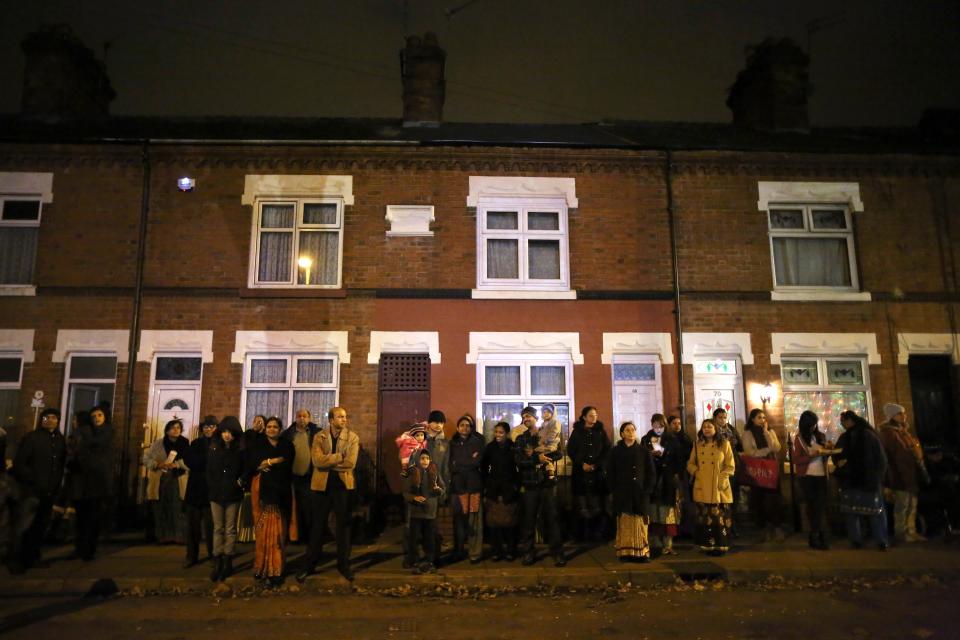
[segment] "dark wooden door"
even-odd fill
[[[953,391],[955,381],[953,377],[954,371],[949,356],[911,356],[908,363],[914,415],[907,418],[915,427],[922,444],[941,444],[956,445],[958,441],[958,428],[954,418],[955,414],[956,400]]]
[[[389,493],[398,494],[402,492],[402,479],[400,475],[399,452],[394,440],[412,424],[427,419],[430,409],[430,362],[428,354],[383,354],[380,361],[379,380],[379,412],[377,462],[378,474],[378,493],[383,494]]]

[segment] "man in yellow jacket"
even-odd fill
[[[312,520],[315,525],[311,528],[309,544],[303,569],[295,578],[302,583],[314,570],[322,554],[323,538],[326,531],[330,510],[334,512],[336,520],[337,569],[348,581],[354,578],[349,564],[350,554],[350,530],[355,484],[354,474],[359,448],[359,437],[347,427],[347,413],[343,407],[332,407],[328,413],[328,426],[316,434],[312,441],[311,454],[313,469],[311,484]]]

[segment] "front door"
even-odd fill
[[[627,421],[633,422],[637,429],[638,437],[642,437],[650,428],[652,415],[662,412],[662,392],[659,360],[654,356],[617,356],[612,368],[613,378],[614,412],[612,429],[614,442],[620,441],[619,425]]]
[[[395,442],[396,438],[413,424],[427,419],[430,411],[430,360],[428,354],[382,354],[380,362],[379,391],[379,414],[377,460],[377,492],[381,494],[398,494],[402,492],[402,481],[398,447]]]
[[[198,413],[200,397],[200,385],[179,385],[177,386],[155,386],[152,405],[153,413],[149,422],[150,431],[148,444],[162,436],[164,426],[169,420],[180,419],[184,426],[184,437],[192,440],[197,436],[196,427],[200,417]]]
[[[956,398],[953,393],[953,385],[955,381],[949,356],[910,356],[908,363],[913,409],[913,415],[907,418],[915,427],[916,433],[923,444],[942,443],[955,446],[958,442],[958,428],[955,419]]]
[[[711,418],[714,411],[718,408],[722,408],[728,413],[728,421],[732,426],[745,421],[745,413],[743,387],[740,360],[734,356],[697,358],[694,363],[694,386],[696,425],[697,430],[704,419]]]

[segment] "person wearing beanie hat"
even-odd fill
[[[543,533],[556,567],[566,566],[556,504],[555,480],[547,475],[545,468],[547,464],[556,462],[563,454],[558,450],[552,453],[537,453],[536,449],[540,446],[540,436],[535,409],[526,406],[521,412],[522,424],[510,433],[515,435],[515,462],[520,473],[521,491],[521,522],[519,530],[518,549],[522,555],[522,564],[528,566],[536,562],[535,537],[538,522],[542,524]]]
[[[399,456],[401,467],[400,477],[406,478],[408,474],[408,470],[411,457],[416,453],[426,448],[427,422],[421,422],[415,424],[408,430],[399,435],[395,441],[399,451]]]
[[[54,503],[60,489],[66,457],[66,441],[59,428],[60,412],[54,408],[45,408],[40,415],[37,429],[26,434],[21,441],[13,465],[12,472],[20,487],[21,497],[16,513],[9,557],[11,573],[21,573],[40,561],[41,553],[40,546],[52,516]]]
[[[224,580],[233,573],[232,561],[237,537],[237,516],[243,495],[242,484],[245,462],[245,455],[241,447],[242,429],[238,419],[233,416],[225,416],[219,426],[219,437],[215,437],[209,445],[206,469],[207,487],[213,524],[213,547],[214,567],[209,578],[215,582]]]
[[[902,542],[918,542],[926,539],[916,531],[916,516],[919,491],[921,480],[928,477],[919,440],[911,432],[906,420],[906,411],[903,406],[895,403],[886,403],[883,408],[887,421],[878,426],[878,434],[888,461],[884,486],[893,493],[894,515],[894,530],[895,540]]]

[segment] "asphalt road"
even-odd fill
[[[956,605],[956,584],[902,581],[898,584],[826,583],[815,585],[774,585],[733,588],[709,584],[650,591],[602,591],[524,595],[516,594],[462,598],[336,594],[269,594],[218,599],[209,595],[91,598],[8,598],[0,602],[0,634],[5,638],[87,640],[175,638],[215,638],[229,640],[277,638],[385,638],[389,639],[508,638],[666,638],[687,640],[713,638],[800,640],[837,638],[852,639],[917,639],[960,638],[960,612]]]

